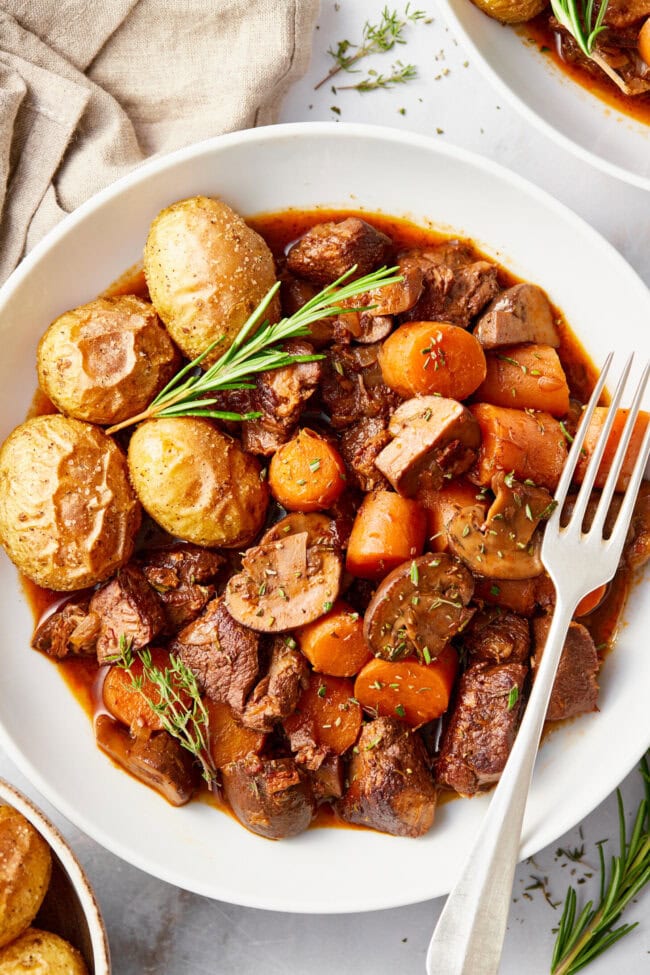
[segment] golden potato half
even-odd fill
[[[474,4],[491,17],[503,23],[515,24],[524,22],[533,18],[543,11],[548,5],[549,0],[473,0]]]
[[[0,806],[0,947],[7,945],[19,936],[29,927],[41,906],[50,882],[52,863],[49,845],[36,829],[20,812],[9,806]]]
[[[97,427],[54,413],[27,420],[13,431],[0,450],[0,539],[10,558],[21,572],[41,586],[57,590],[73,590],[91,586],[109,577],[130,558],[141,519],[141,510],[128,478],[126,459],[114,442]]]
[[[249,543],[262,528],[269,500],[267,482],[262,479],[260,464],[253,456],[244,452],[236,441],[222,433],[206,418],[183,417],[154,419],[139,425],[131,439],[127,458],[132,482],[144,507],[154,520],[170,533],[188,541],[207,547],[236,547]]]
[[[15,941],[0,950],[0,975],[88,975],[88,970],[80,953],[66,941],[57,935],[34,928],[30,928]]]
[[[276,280],[273,258],[264,240],[254,231],[227,204],[215,199],[200,196],[177,202],[160,213],[152,223],[144,251],[144,271],[153,304],[177,345],[192,360],[217,339],[224,339],[204,363],[209,365],[228,349],[242,326]],[[280,318],[277,295],[266,313],[270,321]]]
[[[63,314],[50,325],[39,343],[37,361],[40,386],[53,403],[64,413],[78,419],[100,424],[113,424],[129,418],[144,410],[172,377],[180,362],[180,356],[150,303],[131,294],[112,298],[100,298]]]

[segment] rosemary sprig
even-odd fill
[[[597,8],[595,0],[550,0],[553,13],[558,22],[572,35],[583,54],[594,62],[617,86],[624,94],[633,94],[632,90],[601,54],[596,47],[596,41],[602,32],[606,30],[604,22],[609,0],[601,0]]]
[[[211,757],[208,745],[209,733],[209,719],[199,691],[195,676],[179,657],[173,653],[169,653],[169,666],[162,669],[154,664],[149,649],[133,652],[132,643],[122,635],[119,640],[119,654],[110,659],[110,663],[123,669],[128,673],[133,687],[144,697],[152,711],[159,717],[164,729],[200,762],[204,779],[211,788],[216,786],[218,774]],[[145,682],[150,682],[157,689],[158,701],[154,700],[144,689]],[[142,663],[142,674],[134,674],[133,667],[136,658]]]
[[[402,276],[394,274],[399,268],[381,268],[352,282],[345,283],[356,270],[356,264],[313,297],[294,314],[271,325],[267,318],[259,324],[280,286],[279,281],[272,287],[242,327],[228,350],[208,369],[197,374],[196,369],[223,339],[217,339],[199,356],[180,370],[144,411],[107,429],[108,435],[146,419],[165,417],[198,416],[237,421],[257,418],[260,414],[256,412],[242,414],[210,408],[219,400],[208,394],[230,390],[254,388],[250,378],[259,373],[298,363],[323,359],[322,355],[292,355],[283,350],[282,345],[288,339],[309,336],[309,326],[326,317],[349,313],[355,310],[344,306],[345,301],[372,289],[402,281]]]
[[[410,11],[410,3],[407,3],[401,15],[397,10],[390,11],[386,5],[377,24],[371,24],[368,20],[364,24],[361,43],[356,44],[347,40],[338,41],[336,48],[328,48],[328,53],[334,60],[334,65],[328,73],[314,88],[318,89],[342,70],[349,72],[355,71],[358,62],[369,55],[390,51],[398,44],[405,44],[404,31],[407,26],[421,21],[430,22],[425,12],[420,10]]]
[[[612,857],[608,882],[602,842],[598,844],[601,876],[599,903],[594,909],[592,900],[588,902],[576,918],[577,896],[574,888],[569,886],[551,963],[551,975],[574,975],[592,960],[635,928],[638,923],[626,923],[614,927],[628,903],[650,882],[650,772],[648,751],[641,761],[640,769],[645,785],[645,797],[640,803],[628,842],[626,832],[625,815],[621,793],[617,789],[620,837],[620,856]]]
[[[405,83],[417,77],[417,69],[415,65],[409,64],[405,65],[398,61],[391,68],[390,73],[386,75],[381,74],[374,70],[369,70],[366,77],[362,80],[352,85],[339,86],[337,90],[356,90],[362,93],[382,88],[389,88],[399,84]]]

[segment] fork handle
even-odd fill
[[[573,612],[582,593],[563,593],[560,599],[560,591],[541,661],[519,731],[507,763],[458,880],[448,898],[429,945],[426,962],[427,975],[497,975],[511,900],[515,868],[519,853],[523,818],[535,759],[558,664]]]

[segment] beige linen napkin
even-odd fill
[[[280,101],[292,82],[306,70],[320,0],[47,0],[0,0],[0,284],[28,250],[67,212],[154,153],[166,152],[220,133],[275,122]]]

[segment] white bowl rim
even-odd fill
[[[120,194],[122,190],[146,181],[150,175],[175,166],[177,162],[191,160],[220,146],[255,143],[262,147],[265,142],[303,136],[361,138],[422,149],[463,162],[509,183],[553,211],[581,234],[589,238],[624,276],[629,286],[635,287],[647,301],[647,288],[637,273],[612,245],[572,210],[546,192],[505,167],[463,148],[443,144],[430,137],[382,126],[357,123],[320,122],[290,123],[244,130],[215,137],[149,160],[133,171],[96,194],[65,218],[31,251],[0,289],[0,312],[10,294],[29,274],[35,263],[93,211]],[[363,906],[348,907],[329,902],[305,905],[299,898],[275,908],[253,894],[229,901],[227,891],[220,895],[192,884],[187,885],[174,871],[167,870],[164,864],[153,864],[135,850],[129,849],[77,811],[72,800],[60,794],[21,752],[0,721],[0,744],[33,785],[72,822],[108,850],[147,873],[173,885],[184,886],[199,894],[254,908],[301,913],[335,914],[403,906],[417,901],[407,895],[395,898],[388,905],[384,897],[375,900],[370,892]],[[608,766],[592,794],[596,799],[580,816],[586,815],[611,794],[625,775],[633,769],[649,745],[649,741],[614,770]],[[519,852],[521,860],[533,854],[573,826],[577,820],[572,816],[563,820],[562,832],[526,843]]]
[[[464,45],[476,60],[481,71],[493,87],[532,125],[564,149],[575,155],[590,165],[621,181],[650,192],[650,179],[607,160],[576,142],[561,132],[548,122],[525,102],[514,89],[505,83],[484,56],[481,50],[464,28],[457,16],[449,0],[437,0],[450,29],[456,32],[460,43]]]
[[[5,779],[0,778],[0,802],[10,805],[28,819],[46,841],[60,862],[80,901],[90,932],[95,975],[110,975],[111,971],[107,933],[99,905],[89,881],[70,845],[57,828],[35,804],[32,800]]]

